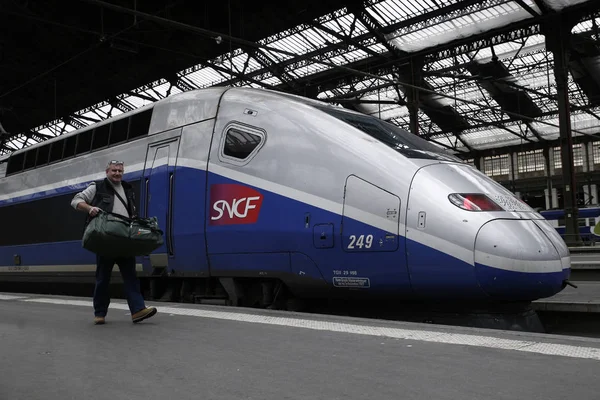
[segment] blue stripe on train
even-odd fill
[[[513,301],[527,301],[542,298],[551,297],[562,289],[564,280],[569,278],[570,274],[570,269],[565,269],[559,272],[545,273],[530,273],[502,270],[476,263],[476,268],[478,280],[483,290],[491,296],[495,298]]]
[[[475,267],[428,246],[397,236],[396,243],[387,247],[379,245],[379,238],[386,237],[386,232],[352,219],[345,219],[344,241],[341,237],[342,216],[262,189],[252,188],[264,195],[258,220],[255,224],[241,225],[207,225],[209,255],[212,275],[230,272],[256,271],[271,272],[286,272],[318,279],[325,279],[328,283],[347,288],[365,288],[399,294],[416,294],[423,297],[443,297],[484,298],[488,295],[535,299],[557,291],[562,281],[561,274],[532,274],[504,271],[480,265]],[[205,215],[210,216],[209,204],[204,204],[207,171],[178,167],[175,176],[173,226],[173,240],[175,252],[168,266],[177,272],[208,273],[208,268],[204,231]],[[95,263],[95,255],[81,248],[80,241],[22,246],[0,247],[0,265],[13,265],[13,254],[21,254],[23,265],[74,265]],[[350,234],[373,235],[373,243],[384,251],[362,250],[351,253],[342,249],[341,243],[347,243]],[[321,227],[331,227],[332,247],[320,247]],[[85,187],[86,183],[45,192],[50,195],[79,191]],[[208,173],[209,184],[234,184],[239,183],[217,175]],[[125,179],[130,181],[142,177],[141,172],[128,175]],[[148,260],[142,257],[145,271],[150,272]],[[306,229],[307,214],[311,223]],[[141,195],[142,212],[145,200]],[[30,199],[38,197],[31,194]]]

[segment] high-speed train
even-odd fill
[[[95,180],[103,179],[108,160],[122,160],[125,164],[124,179],[134,186],[141,216],[157,216],[165,237],[165,244],[150,255],[138,258],[138,272],[154,299],[167,292],[198,300],[225,297],[236,304],[249,299],[264,305],[285,291],[288,296],[304,297],[366,294],[398,296],[403,299],[526,302],[553,295],[563,290],[571,272],[569,250],[554,228],[541,216],[492,179],[429,142],[382,120],[322,102],[268,90],[220,87],[185,92],[79,130],[71,132],[15,152],[0,161],[0,280],[7,282],[30,280],[57,282],[85,279],[93,283],[96,256],[81,247],[85,216],[69,206],[74,194]]]

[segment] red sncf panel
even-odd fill
[[[210,189],[210,225],[220,225],[251,224],[256,223],[259,215],[263,197],[258,191],[246,186],[235,184],[213,184]]]

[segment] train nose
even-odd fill
[[[551,296],[559,292],[564,287],[563,260],[549,237],[531,220],[493,220],[483,225],[476,237],[475,248],[475,268],[477,280],[484,291],[490,296],[499,300],[508,299],[523,301],[532,301],[537,299]]]

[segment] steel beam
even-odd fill
[[[576,201],[576,183],[574,169],[573,147],[568,90],[568,69],[570,33],[574,23],[568,20],[561,14],[550,20],[555,22],[544,27],[548,48],[552,51],[554,58],[554,70],[557,92],[560,138],[561,155],[563,174],[563,196],[565,215],[565,240],[568,245],[577,245],[581,243],[581,239],[579,235],[577,202]]]

